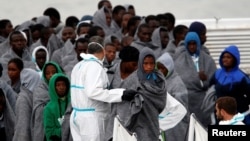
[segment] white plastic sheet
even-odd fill
[[[189,128],[188,141],[208,141],[208,133],[206,129],[202,126],[195,116],[193,112],[190,116],[190,123]]]
[[[129,133],[123,126],[119,121],[117,117],[115,117],[114,122],[113,137],[113,141],[137,141],[136,136],[136,134],[134,133]]]

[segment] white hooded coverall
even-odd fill
[[[74,141],[103,141],[106,128],[107,120],[110,114],[110,103],[115,102],[120,102],[122,101],[121,97],[123,94],[124,89],[115,89],[109,90],[107,89],[109,84],[107,74],[103,67],[102,62],[92,54],[86,54],[82,55],[83,60],[76,64],[73,69],[71,75],[71,101],[73,109],[70,119],[70,127],[72,136]]]

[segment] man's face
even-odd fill
[[[132,16],[136,16],[136,13],[134,8],[129,8],[128,11]]]
[[[80,27],[79,36],[85,34],[87,34],[90,28],[91,27],[83,26],[85,27]]]
[[[216,116],[218,120],[223,120],[223,115],[221,113],[221,109],[219,109],[217,103],[216,106]]]
[[[56,87],[56,92],[59,97],[63,97],[66,96],[67,92],[67,86],[65,81],[57,81],[56,84],[55,89]]]
[[[107,26],[111,26],[112,17],[111,16],[109,13],[105,13],[106,17],[106,22]]]
[[[201,44],[202,46],[206,41],[206,37],[207,39],[206,34],[206,30],[205,30],[201,32],[199,36],[200,36]]]
[[[138,35],[139,39],[143,42],[150,42],[151,40],[151,33],[149,28],[144,27],[142,28],[141,29],[138,33]]]
[[[112,4],[108,1],[107,1],[102,4],[110,10],[111,13],[112,11]]]
[[[116,16],[116,21],[119,22],[117,23],[121,25],[123,16],[125,12],[125,10],[120,10]]]
[[[47,54],[46,53],[44,50],[40,50],[38,51],[37,51],[35,55],[36,59],[36,62],[40,69],[42,69],[46,61]]]
[[[143,64],[143,68],[145,73],[149,73],[153,72],[153,71],[155,67],[155,61],[153,57],[151,56],[146,56],[144,59]]]
[[[13,31],[13,27],[12,23],[9,22],[9,24],[8,22],[5,28],[5,34],[8,35]]]
[[[188,44],[188,49],[191,54],[195,53],[197,49],[197,45],[195,41],[190,41]]]
[[[183,32],[179,34],[177,34],[177,39],[175,40],[180,40],[180,41],[185,39],[185,37],[188,31],[188,29],[184,29],[186,30],[183,30]]]
[[[108,62],[111,62],[115,59],[116,55],[116,47],[115,46],[107,45],[106,44],[105,51],[105,56]]]
[[[65,43],[68,39],[73,40],[76,38],[76,35],[73,28],[71,27],[65,27],[62,32],[62,39]]]
[[[83,42],[77,42],[77,45],[75,49],[77,56],[78,60],[82,60],[82,58],[80,56],[81,53],[87,53],[88,43],[87,42],[81,43]]]
[[[166,47],[169,41],[169,36],[167,31],[161,31],[160,34],[161,41],[162,47]]]
[[[121,24],[122,28],[127,28],[127,24],[129,20],[132,16],[131,14],[124,14],[122,17],[122,26]]]
[[[13,50],[16,52],[22,52],[23,50],[26,46],[27,41],[26,40],[22,34],[20,33],[21,34],[16,34],[12,35],[10,42],[11,45]]]
[[[103,38],[105,37],[105,33],[103,29],[99,29],[98,31],[97,29],[97,35]]]
[[[153,33],[154,30],[159,27],[159,21],[155,20],[150,20],[148,23],[148,24],[150,28],[151,33]]]

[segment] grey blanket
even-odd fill
[[[43,111],[45,106],[49,101],[50,99],[48,89],[48,85],[43,81],[41,81],[40,85],[35,90],[33,94],[33,106],[31,122],[31,128],[33,135],[33,140],[36,141],[44,141],[45,136],[43,124]]]
[[[21,85],[21,90],[18,96],[18,98],[16,104],[16,121],[15,130],[15,134],[13,138],[13,141],[32,141],[30,126],[30,121],[32,110],[33,98],[33,94],[27,89],[22,86]]]
[[[159,81],[156,85],[152,85],[147,82],[139,81],[137,75],[137,71],[133,72],[129,77],[124,80],[124,82],[121,87],[124,88],[128,89],[128,88],[132,89],[137,90],[138,94],[138,95],[142,96],[143,100],[142,106],[138,105],[138,101],[133,101],[129,102],[125,101],[117,104],[117,113],[122,123],[129,131],[134,132],[137,134],[138,141],[157,141],[159,137],[160,132],[159,131],[159,127],[158,116],[164,108],[166,103],[166,89],[165,85],[164,76],[159,73],[156,73],[159,79]],[[141,107],[141,111],[137,109]],[[139,99],[140,100],[142,98],[138,98],[137,100]]]
[[[62,141],[73,141],[73,140],[70,130],[70,119],[71,113],[73,109],[71,103],[69,103],[64,115],[64,120],[61,127],[62,137]]]
[[[5,81],[1,80],[0,81],[0,87],[3,91],[5,94],[7,100],[8,98],[8,101],[13,111],[15,111],[15,107],[17,96],[16,92],[12,89],[10,85],[8,85]]]
[[[199,75],[196,69],[193,61],[190,55],[187,50],[183,47],[184,48],[179,48],[178,53],[174,61],[175,65],[175,69],[176,71],[180,76],[187,88],[188,92],[188,105],[190,113],[195,113],[195,114],[200,121],[202,121],[204,115],[206,117],[206,113],[200,108],[202,104],[204,98],[209,87],[209,81],[212,77],[216,69],[216,65],[215,62],[211,56],[207,55],[204,51],[200,51],[199,59],[198,64],[199,62],[199,70],[204,72],[207,76],[207,80],[206,81],[202,81],[204,85],[201,85],[201,81],[199,77]],[[206,123],[201,123],[204,124]]]
[[[215,87],[213,84],[208,90],[206,93],[205,98],[204,96],[203,102],[201,106],[201,108],[206,114],[207,112],[206,116],[203,117],[202,122],[206,124],[206,125],[215,124],[216,120],[215,113],[215,102],[217,98],[216,94]]]
[[[4,110],[4,121],[5,129],[6,137],[6,141],[12,141],[12,139],[14,135],[15,118],[15,114],[9,102],[8,98],[6,98],[6,106]]]

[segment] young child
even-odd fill
[[[46,139],[48,141],[57,141],[61,140],[61,126],[64,119],[64,114],[68,105],[70,101],[70,82],[66,75],[58,73],[52,76],[49,82],[49,88],[50,102],[45,106],[44,113],[44,124]]]

